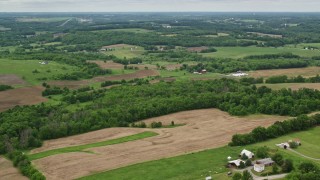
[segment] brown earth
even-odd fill
[[[160,134],[154,137],[113,145],[88,149],[95,153],[84,153],[80,152],[55,155],[40,159],[33,162],[39,170],[44,173],[48,180],[73,179],[104,171],[118,168],[147,161],[160,159],[184,154],[223,146],[230,142],[233,134],[240,133],[245,133],[250,131],[257,126],[268,126],[277,121],[287,119],[287,117],[271,116],[266,116],[260,115],[242,118],[236,117],[231,117],[228,113],[215,109],[198,110],[187,111],[145,120],[148,123],[161,121],[165,124],[169,124],[172,120],[177,124],[186,124],[186,125],[174,128],[164,129],[144,129],[147,131],[153,131]],[[79,136],[68,137],[68,138],[54,140],[50,141],[59,147],[75,145],[67,142],[72,142]],[[96,133],[100,134],[105,131],[110,132],[115,131],[112,129],[107,129],[83,135],[78,140],[87,142]],[[94,138],[96,142],[105,139],[101,135],[101,139]],[[124,131],[128,131],[126,128]]]
[[[47,84],[50,84],[51,86],[66,87],[71,89],[75,89],[80,88],[84,86],[86,86],[92,83],[102,82],[107,81],[113,81],[128,80],[138,78],[145,78],[151,76],[158,76],[160,75],[158,71],[154,70],[141,70],[134,73],[128,74],[119,75],[107,76],[101,76],[95,77],[89,80],[69,81],[52,81]]]
[[[97,64],[100,68],[105,69],[124,69],[124,65],[120,64],[121,63],[116,63],[112,61],[108,61],[106,62],[97,60],[95,61],[86,61],[88,62]]]
[[[7,85],[23,85],[27,84],[22,78],[16,75],[12,74],[3,74],[1,75],[0,76],[0,84]]]
[[[309,67],[305,68],[301,68],[283,69],[265,70],[260,70],[249,72],[248,71],[249,76],[254,77],[268,77],[273,76],[286,75],[289,77],[297,76],[300,75],[306,77],[317,76],[315,75],[320,74],[320,67]]]
[[[18,105],[22,106],[23,105],[31,105],[38,104],[42,102],[46,102],[47,100],[46,98],[42,97],[42,92],[44,88],[39,86],[36,86],[32,87],[27,87],[9,90],[0,92],[0,112],[7,110],[14,107]]]
[[[167,65],[164,67],[168,70],[172,71],[173,70],[180,69],[182,66],[182,64],[168,64],[170,65]]]
[[[254,32],[248,32],[248,34],[253,34],[263,37],[263,36],[267,36],[273,38],[283,38],[283,36],[281,35],[269,34]]]
[[[28,180],[28,178],[24,176],[20,173],[18,169],[14,168],[12,162],[2,157],[0,157],[0,179],[3,180]]]
[[[207,47],[204,46],[200,47],[191,47],[186,49],[190,52],[201,52],[202,50],[206,50],[209,48]]]

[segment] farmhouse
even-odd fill
[[[240,156],[243,156],[244,154],[250,159],[254,158],[254,153],[251,152],[245,149],[241,151],[243,152],[240,153]]]
[[[228,166],[231,167],[239,167],[241,162],[245,163],[243,160],[237,159],[238,160],[228,161]]]
[[[260,172],[264,171],[265,167],[271,166],[275,163],[274,162],[271,158],[267,158],[265,159],[257,160],[254,165],[254,169],[256,172]]]

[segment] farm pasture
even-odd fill
[[[303,76],[304,77],[311,77],[320,74],[320,67],[307,67],[305,68],[300,68],[282,69],[265,70],[261,70],[253,71],[248,72],[249,76],[257,78],[258,77],[265,77],[263,78],[274,76],[278,76],[285,75],[289,77],[295,77],[299,75]]]
[[[142,55],[145,51],[143,47],[131,45],[125,44],[114,44],[116,45],[105,46],[101,48],[110,49],[110,48],[115,50],[110,51],[107,51],[103,52],[104,54],[109,55],[113,55],[119,58],[128,58],[128,59],[142,56]]]
[[[48,180],[59,179],[73,179],[99,172],[118,168],[147,161],[160,159],[197,151],[224,146],[230,141],[233,134],[249,132],[254,128],[258,126],[269,126],[275,122],[287,119],[285,117],[260,115],[259,118],[245,117],[241,118],[237,117],[233,117],[226,113],[216,109],[206,109],[202,110],[197,110],[181,112],[145,120],[147,123],[160,121],[166,124],[173,121],[177,124],[186,124],[186,125],[174,128],[164,129],[145,129],[148,131],[154,131],[160,135],[145,139],[129,142],[102,147],[90,148],[86,150],[94,152],[89,154],[78,152],[55,155],[33,161],[36,167],[42,171]],[[77,138],[77,136],[67,137],[68,141],[72,142],[72,139]],[[111,128],[102,130],[102,131],[114,131]],[[59,138],[55,141],[59,142]]]

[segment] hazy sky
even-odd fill
[[[176,12],[183,11],[204,11],[209,12],[232,11],[240,12],[241,11],[258,12],[262,11],[266,12],[284,12],[320,12],[320,0],[0,0],[0,12],[128,12],[153,12],[172,11]]]

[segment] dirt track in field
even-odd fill
[[[23,105],[31,105],[38,104],[42,102],[46,102],[47,100],[46,98],[42,97],[42,92],[44,88],[39,86],[36,86],[32,87],[27,87],[9,90],[0,92],[0,112],[7,110],[14,107],[18,105],[22,106]]]
[[[47,84],[50,84],[51,86],[66,87],[72,89],[74,89],[81,88],[81,87],[89,85],[90,83],[94,83],[108,81],[113,81],[128,80],[138,78],[145,78],[151,76],[156,76],[160,75],[158,71],[154,70],[141,70],[134,73],[128,74],[119,75],[107,76],[99,76],[89,80],[69,81],[52,81]]]
[[[249,72],[248,71],[249,76],[254,77],[266,77],[275,76],[286,75],[289,77],[294,77],[300,75],[306,77],[316,76],[318,73],[320,76],[320,67],[309,67],[305,68],[300,68],[284,69],[266,70],[260,70]]]
[[[200,47],[190,47],[186,49],[190,52],[201,52],[201,51],[209,49],[208,47],[204,46]]]
[[[160,134],[157,136],[130,142],[102,147],[87,149],[95,153],[69,153],[51,156],[34,161],[35,166],[44,173],[48,180],[73,179],[96,173],[147,161],[160,159],[184,154],[222,146],[226,145],[231,139],[233,134],[249,132],[254,128],[258,126],[268,126],[272,124],[276,121],[287,119],[287,117],[267,116],[246,117],[244,118],[233,117],[226,113],[216,109],[205,109],[201,110],[187,111],[145,120],[146,123],[161,121],[165,124],[169,124],[172,120],[177,124],[186,124],[186,125],[174,128],[164,129],[144,129],[147,131],[153,131]],[[75,139],[88,142],[87,140],[91,138],[90,136],[99,136],[94,133],[100,134],[105,131],[110,132],[115,131],[112,129],[107,129],[103,130],[84,135],[69,137],[62,140],[59,139],[50,141],[60,147],[74,145],[70,143]],[[96,142],[104,139],[94,138]],[[122,131],[128,131],[126,128]],[[59,146],[60,140],[62,145]]]
[[[88,61],[88,62],[97,64],[100,68],[105,69],[124,69],[124,65],[120,64],[121,63],[116,63],[112,61],[105,61],[107,62],[97,60],[95,61]],[[157,66],[156,65],[146,64],[131,64],[126,66],[131,67],[136,67],[141,70],[145,69],[146,66],[149,69],[157,70]]]
[[[1,84],[4,85],[25,85],[27,84],[23,79],[16,75],[10,74],[4,74],[0,75],[0,86]]]
[[[0,157],[0,179],[3,180],[28,180],[28,178],[24,176],[20,173],[18,169],[17,169],[13,166],[12,162],[2,157]]]

